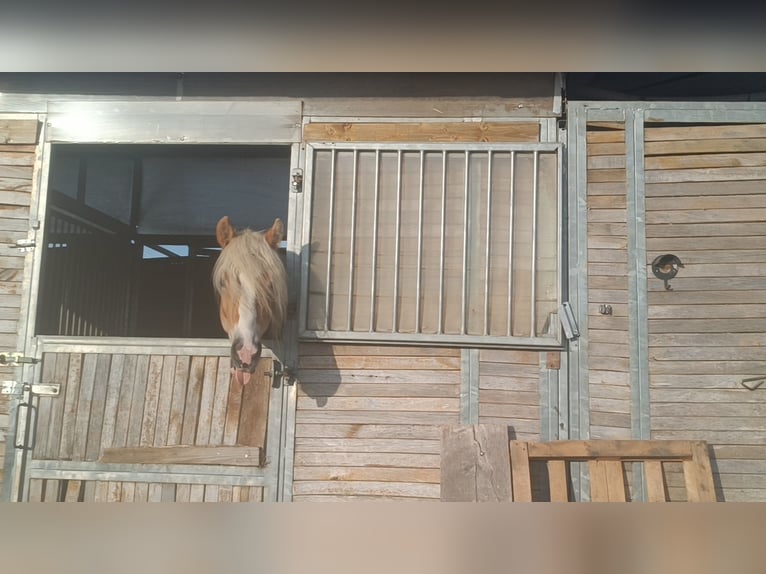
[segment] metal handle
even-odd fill
[[[31,433],[32,428],[36,428],[37,418],[37,407],[28,402],[23,402],[18,405],[17,410],[17,436],[18,434],[18,423],[20,419],[20,410],[23,406],[27,409],[25,418],[26,420],[24,431],[24,438],[22,443],[14,443],[14,449],[26,450],[30,451],[34,449],[36,442],[36,433]],[[32,417],[30,413],[34,413],[34,426],[31,422]],[[25,444],[30,438],[31,434],[31,444],[25,445]]]

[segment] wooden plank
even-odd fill
[[[269,398],[271,390],[271,376],[266,374],[273,369],[272,360],[263,358],[258,364],[250,382],[243,389],[239,424],[237,438],[237,445],[258,447],[262,449],[265,448],[268,419]]]
[[[568,502],[569,498],[568,490],[567,463],[562,460],[552,460],[547,462],[547,467],[549,478],[549,485],[551,502]]]
[[[93,400],[98,355],[89,353],[84,356],[78,398],[71,456],[71,460],[85,460],[86,454],[86,445],[91,414],[91,407]]]
[[[82,481],[76,480],[67,480],[66,483],[66,489],[64,497],[64,502],[80,502],[83,491],[83,485]]]
[[[308,438],[295,438],[295,449],[304,452],[366,452],[425,453],[438,454],[440,447],[437,440],[396,439],[332,438],[322,438],[308,437]]]
[[[99,455],[101,447],[101,438],[104,422],[108,383],[111,364],[112,356],[107,354],[100,354],[97,358],[93,391],[89,418],[85,456],[85,460],[96,460]]]
[[[666,502],[665,486],[663,473],[662,462],[658,460],[648,460],[643,463],[646,482],[647,496],[649,502]]]
[[[512,497],[514,502],[532,502],[532,490],[530,468],[528,455],[529,453],[528,448],[530,443],[522,441],[510,441],[509,446],[512,480]]]
[[[294,480],[331,481],[363,481],[425,483],[440,483],[441,469],[402,468],[386,467],[352,467],[314,466],[310,467],[299,466],[294,469]]]
[[[609,502],[609,497],[608,485],[606,472],[605,461],[601,460],[589,460],[588,463],[590,482],[590,498],[591,502]]]
[[[310,368],[341,369],[380,369],[431,370],[460,370],[460,357],[406,357],[393,362],[389,359],[384,357],[368,356],[336,357],[306,356],[299,358],[299,368],[303,369]]]
[[[43,493],[44,479],[31,479],[29,483],[29,491],[28,498],[29,502],[43,502]]]
[[[323,383],[301,383],[298,390],[298,396],[323,397],[341,396],[372,397],[408,397],[412,396],[423,397],[459,397],[460,389],[458,384],[435,384],[414,386],[406,384],[389,383],[351,384]]]
[[[692,460],[695,466],[697,474],[696,481],[696,493],[697,499],[701,502],[716,502],[715,486],[713,481],[712,472],[707,445],[703,442],[699,441],[692,442]]]
[[[763,183],[757,180],[745,180],[743,181],[731,181],[722,186],[720,182],[682,182],[649,184],[645,186],[646,198],[699,196],[714,195],[746,195],[762,193]]]
[[[218,359],[215,357],[206,357],[204,360],[204,367],[196,435],[194,444],[199,445],[208,445],[210,437],[213,404],[217,375]]]
[[[350,466],[354,467],[431,468],[438,469],[440,465],[440,456],[433,454],[368,453],[320,452],[295,452],[295,466],[332,466],[343,467]]]
[[[626,502],[626,495],[622,462],[618,460],[605,460],[603,463],[608,491],[608,497],[610,502]]]
[[[131,398],[130,416],[128,423],[128,430],[126,444],[128,446],[138,446],[141,442],[141,435],[144,407],[144,401],[148,375],[149,371],[149,356],[145,355],[141,355],[137,358],[134,381],[132,381],[133,391]]]
[[[240,385],[230,383],[228,389],[228,396],[226,410],[226,416],[224,424],[223,445],[236,445],[241,409],[243,390]]]
[[[721,305],[707,304],[699,305],[687,304],[671,304],[665,305],[657,304],[649,306],[649,319],[671,319],[704,318],[708,319],[723,318],[766,318],[766,304],[725,304]]]
[[[461,381],[461,371],[442,371],[430,373],[416,370],[365,370],[299,369],[298,374],[298,379],[301,385],[321,383],[338,385],[339,381],[345,384],[402,384],[414,387],[420,385],[430,385],[434,383],[459,385]]]
[[[190,493],[189,502],[203,502],[204,498],[204,485],[195,484],[190,486]]]
[[[351,142],[356,141],[383,142],[539,142],[540,124],[536,122],[524,123],[457,122],[403,123],[309,123],[303,127],[303,141]]]
[[[201,464],[243,466],[256,466],[260,460],[260,450],[254,447],[228,446],[156,446],[147,447],[107,448],[103,452],[99,462],[110,463],[141,464]]]
[[[131,483],[123,482],[120,497],[120,502],[135,502],[135,483]]]
[[[153,355],[149,358],[148,372],[146,382],[146,389],[144,397],[143,419],[141,423],[140,446],[150,446],[154,444],[154,440],[156,428],[157,410],[161,386],[162,374],[163,356]]]
[[[204,502],[217,502],[219,498],[219,490],[218,485],[207,484],[209,485],[205,485]]]
[[[661,155],[684,154],[715,153],[740,152],[761,152],[766,151],[766,139],[741,139],[707,140],[689,139],[691,140],[661,141],[645,142],[645,156]],[[610,145],[614,144],[594,144],[593,146]]]
[[[121,354],[111,355],[111,363],[109,372],[106,383],[107,388],[106,392],[101,439],[99,447],[99,453],[101,449],[113,446],[115,435],[115,429],[117,421],[122,378],[124,374],[125,360],[125,355]]]
[[[529,459],[553,459],[558,458],[573,459],[587,459],[591,458],[612,459],[674,459],[688,458],[692,455],[691,447],[688,441],[649,441],[633,440],[623,441],[619,440],[609,441],[557,441],[528,444]]]
[[[317,424],[297,423],[295,430],[295,438],[349,438],[372,439],[399,439],[440,440],[441,434],[440,428],[434,425],[404,424]]]
[[[645,141],[671,141],[675,140],[708,139],[716,140],[766,137],[766,124],[732,124],[728,125],[697,125],[649,127],[645,128],[644,135]]]
[[[0,122],[0,144],[6,145],[11,144],[13,145],[36,144],[38,139],[39,122],[36,120],[23,119],[25,120],[3,119]]]
[[[82,355],[78,354],[72,354],[67,356],[69,360],[66,383],[66,393],[64,397],[59,396],[60,400],[63,398],[64,404],[62,415],[58,456],[65,460],[71,459],[73,437],[76,420],[77,406],[80,383],[80,377],[82,365]]]
[[[153,444],[155,446],[162,446],[167,445],[167,438],[170,421],[170,413],[173,396],[176,362],[176,357],[168,355],[163,357],[157,407],[157,411]]]
[[[230,359],[222,356],[219,360],[216,385],[213,403],[213,410],[211,420],[210,444],[219,445],[223,443],[225,428],[227,404],[230,384],[232,380],[230,369]]]
[[[33,458],[48,458],[49,449],[48,438],[51,433],[51,427],[53,423],[51,411],[54,409],[54,401],[62,404],[65,390],[61,388],[59,397],[41,397],[38,406],[37,419],[35,433],[36,438],[33,453]],[[41,378],[41,383],[46,384],[55,383],[56,355],[47,353],[43,358]],[[0,412],[7,412],[0,407]],[[56,452],[59,446],[56,445]]]
[[[377,346],[366,344],[330,344],[309,342],[299,344],[299,353],[301,357],[308,356],[387,356],[391,357],[418,356],[437,356],[460,357],[459,349],[444,347],[434,347],[426,348],[395,345]]]
[[[439,500],[440,495],[440,488],[438,484],[416,483],[373,482],[329,481],[296,481],[293,485],[293,491],[295,495],[312,494],[399,496],[414,497]]]
[[[344,410],[417,411],[442,412],[459,412],[459,402],[457,398],[415,398],[411,399],[405,398],[352,397],[327,397],[323,405],[319,406],[314,399],[298,397],[298,408],[309,410],[315,409]]]
[[[436,425],[455,424],[459,423],[459,411],[450,412],[406,411],[392,411],[366,410],[346,411],[313,409],[297,411],[296,420],[301,423],[344,424],[413,424]]]
[[[114,426],[113,438],[109,444],[104,444],[104,446],[126,446],[128,443],[128,432],[131,413],[131,407],[133,400],[133,390],[136,385],[136,376],[138,357],[135,355],[125,355],[123,370],[119,384],[119,391],[118,406]]]
[[[186,445],[195,444],[198,419],[199,418],[205,358],[196,356],[191,359],[189,378],[187,389],[181,439],[181,443]]]
[[[191,494],[191,485],[187,484],[178,484],[176,490],[176,502],[189,502]]]
[[[166,444],[171,446],[180,444],[183,429],[185,400],[190,367],[190,357],[186,356],[178,356],[176,360],[174,376],[173,389],[169,419],[167,439]]]
[[[17,153],[10,151],[0,151],[0,165],[9,166],[23,166],[32,167],[35,161],[35,157],[34,153]],[[2,146],[3,148],[7,148],[9,146]]]

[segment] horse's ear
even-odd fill
[[[274,222],[272,226],[269,230],[265,232],[264,236],[268,244],[274,249],[278,249],[279,245],[283,239],[284,235],[284,227],[281,219],[277,218]]]
[[[224,216],[218,221],[216,228],[216,238],[219,245],[223,248],[235,237],[235,231],[230,222],[228,216]]]

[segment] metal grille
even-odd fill
[[[561,151],[559,144],[442,144],[420,145],[382,144],[316,144],[308,147],[308,193],[305,225],[311,242],[304,251],[302,335],[309,338],[540,346],[558,344],[558,323],[551,329],[548,322],[560,303]]]

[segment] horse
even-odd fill
[[[280,336],[286,317],[287,295],[286,271],[278,253],[278,247],[284,235],[284,225],[278,217],[270,229],[263,231],[247,229],[238,231],[233,228],[227,215],[218,220],[216,227],[216,240],[222,249],[213,269],[212,278],[219,306],[220,321],[231,342],[231,366],[232,374],[239,384],[245,385],[250,381],[261,355],[263,338],[267,335],[275,339]]]

